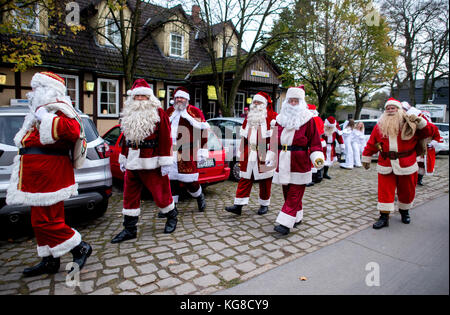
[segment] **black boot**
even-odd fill
[[[388,227],[389,225],[389,213],[380,213],[380,217],[379,217],[378,221],[373,224],[373,228],[376,229],[380,229],[384,227]]]
[[[78,245],[70,251],[72,253],[73,257],[73,262],[77,264],[80,270],[83,268],[86,262],[87,258],[91,255],[92,251],[92,247],[87,243],[83,241],[81,241],[79,245]],[[72,268],[70,272],[74,269]]]
[[[176,206],[174,209],[167,213],[167,220],[165,226],[164,233],[172,233],[175,231],[178,219],[177,218],[178,212]]]
[[[411,221],[409,213],[409,210],[405,210],[399,209],[399,211],[401,215],[401,221],[405,224],[409,224]]]
[[[136,225],[138,221],[139,217],[137,216],[132,216],[124,215],[124,221],[123,226],[125,227],[123,231],[122,231],[111,240],[111,243],[119,243],[127,240],[136,238],[137,236],[137,227]]]
[[[288,235],[290,231],[291,230],[287,227],[280,224],[280,225],[275,226],[274,229],[274,230],[283,235]]]
[[[307,184],[306,183],[306,187],[310,187],[314,185],[314,182],[311,182]]]
[[[327,179],[331,179],[331,178],[328,174],[329,167],[328,166],[324,166],[324,171],[323,178]]]
[[[315,183],[319,183],[321,182],[323,178],[322,173],[322,168],[321,170],[317,170],[317,172],[313,174],[313,182]]]
[[[48,257],[43,257],[42,261],[36,265],[32,267],[26,268],[23,271],[23,275],[26,277],[32,277],[44,274],[53,274],[58,272],[60,267],[60,258],[54,258],[51,256],[46,256]]]
[[[234,206],[227,207],[226,206],[225,211],[233,213],[239,215],[241,215],[243,205],[232,205]]]
[[[262,215],[267,213],[268,211],[268,206],[262,206],[261,204],[260,208],[257,213],[258,215]]]
[[[418,177],[418,181],[417,184],[421,186],[423,186],[423,184],[422,180],[424,175],[420,175],[419,173]]]
[[[295,228],[301,224],[302,222],[302,220],[293,224],[295,225],[293,227]]]
[[[198,208],[199,212],[203,212],[204,211],[206,207],[206,203],[205,198],[203,193],[202,192],[200,196],[196,198],[197,200]]]
[[[159,210],[157,217],[160,218],[166,218],[166,214],[160,211]]]

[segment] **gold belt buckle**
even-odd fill
[[[282,151],[287,152],[288,150],[288,145],[282,145]]]
[[[258,149],[257,145],[253,144],[250,145],[252,151],[258,151]]]

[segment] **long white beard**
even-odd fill
[[[262,105],[257,105],[251,104],[250,106],[250,110],[248,114],[247,119],[249,126],[254,127],[258,126],[264,122],[267,116],[267,111],[266,106]]]
[[[336,128],[335,127],[327,128],[325,125],[324,130],[325,135],[330,136],[332,136],[333,132],[335,132]]]
[[[174,103],[174,106],[175,110],[180,111],[184,111],[186,108],[188,104],[187,100],[186,102],[182,102]]]
[[[379,119],[378,124],[381,134],[385,137],[397,137],[398,134],[403,124],[403,116],[401,111],[399,111],[395,113],[390,115],[386,113],[383,113]]]
[[[160,120],[158,112],[158,108],[161,105],[151,100],[136,101],[130,98],[125,102],[123,111],[122,111],[120,120],[121,128],[127,140],[139,142],[143,140],[152,134],[156,125]]]
[[[303,104],[301,103],[295,106],[290,105],[286,100],[282,103],[282,108],[280,113],[280,117],[277,119],[281,126],[287,129],[297,129],[313,117],[312,113],[307,109],[306,103]]]

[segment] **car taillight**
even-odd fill
[[[108,144],[106,142],[95,147],[96,150],[98,154],[101,159],[108,158],[110,155],[110,149]]]

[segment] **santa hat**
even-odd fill
[[[297,87],[290,87],[287,91],[286,95],[286,99],[293,98],[297,98],[301,100],[304,100],[305,98],[305,94],[304,85],[301,85]]]
[[[138,95],[142,95],[149,96],[149,97],[153,96],[153,91],[147,82],[143,79],[137,79],[134,83],[131,89],[127,91],[127,95],[134,97],[134,96]]]
[[[35,74],[32,78],[31,83],[31,87],[34,88],[40,85],[42,85],[50,87],[55,89],[65,96],[66,92],[66,89],[65,80],[61,77],[55,73],[46,71],[47,72],[39,72]]]
[[[189,91],[184,87],[178,87],[174,92],[174,98],[179,97],[181,97],[187,99],[189,102],[190,98]]]
[[[319,116],[319,114],[315,105],[311,104],[307,104],[308,108],[310,111],[311,112],[312,112],[314,116]]]
[[[402,105],[401,102],[393,98],[389,98],[386,103],[384,107],[385,108],[390,105],[394,105],[395,106],[399,109],[402,109]]]
[[[421,111],[422,117],[423,115],[425,119],[426,118],[429,122],[433,121],[431,119],[431,113],[428,111]]]
[[[324,125],[327,126],[332,126],[336,127],[336,120],[333,116],[329,116],[326,120],[325,118]]]
[[[271,109],[272,107],[272,101],[270,97],[267,93],[263,92],[259,92],[253,97],[253,101],[259,101],[266,105],[267,107],[267,108]]]
[[[401,105],[404,110],[407,111],[411,108],[411,106],[408,102],[404,101],[400,103],[402,104]]]

